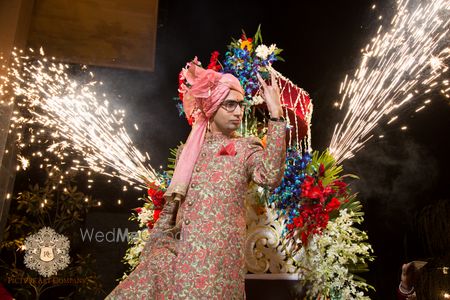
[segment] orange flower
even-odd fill
[[[246,47],[247,51],[252,51],[252,41],[249,39],[245,40],[243,40],[240,45],[241,49],[245,49]]]

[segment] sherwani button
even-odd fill
[[[184,221],[185,225],[187,225],[191,222],[187,219]]]
[[[191,188],[195,188],[196,185],[193,183],[191,184]]]
[[[206,156],[206,153],[202,153],[201,156],[204,157]]]
[[[200,172],[201,168],[200,170],[200,167],[197,167],[196,170],[196,172]]]
[[[187,205],[188,204],[190,206],[194,205],[193,204],[193,201],[188,201]]]

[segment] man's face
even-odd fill
[[[230,135],[234,131],[238,129],[241,123],[243,114],[243,109],[238,105],[232,110],[233,105],[237,103],[242,104],[244,97],[242,94],[234,90],[230,90],[228,95],[214,115],[212,120],[211,127],[212,132],[219,131],[226,135]]]

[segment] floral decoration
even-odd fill
[[[307,289],[307,299],[368,299],[365,293],[372,287],[355,273],[367,270],[367,263],[373,259],[373,250],[367,241],[368,237],[366,233],[355,226],[363,222],[362,206],[351,191],[348,180],[357,177],[353,175],[342,175],[343,169],[328,152],[310,151],[309,147],[303,149],[301,144],[290,144],[287,150],[284,176],[280,185],[272,191],[261,187],[254,188],[257,199],[251,206],[254,217],[263,221],[269,216],[272,221],[275,217],[278,224],[282,224],[281,237],[283,241],[279,248],[267,249],[267,253],[276,253],[276,264],[286,264],[280,269],[293,273],[297,273],[301,282]],[[282,51],[273,44],[266,47],[263,43],[259,27],[254,37],[247,37],[245,31],[238,40],[233,40],[228,46],[224,59],[220,61],[218,51],[213,51],[207,68],[235,75],[240,81],[246,94],[245,99],[252,109],[246,110],[245,124],[241,133],[245,136],[260,136],[265,146],[265,134],[267,130],[267,123],[261,121],[255,110],[262,100],[258,92],[260,88],[256,75],[258,71],[267,79],[272,62],[283,60],[277,55]],[[158,218],[164,203],[163,195],[173,172],[176,149],[171,149],[169,170],[161,174],[163,184],[159,186],[150,184],[144,205],[136,209],[131,219],[139,222],[142,234],[132,241],[124,259],[130,267],[129,272],[135,268],[139,261],[139,256],[145,243],[144,239]],[[183,102],[183,91],[188,85],[182,71],[179,76],[179,96],[176,100]],[[234,143],[221,148],[217,155],[235,155]],[[183,106],[178,101],[177,106],[183,116]],[[196,57],[191,63],[202,65]],[[310,121],[304,112],[305,122]],[[192,124],[192,117],[187,121]],[[283,81],[288,82],[286,78],[282,77]],[[256,224],[261,228],[261,222]]]

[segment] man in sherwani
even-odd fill
[[[246,138],[240,137],[235,133],[242,123],[244,92],[237,78],[230,74],[224,74],[211,70],[205,70],[192,61],[182,72],[182,78],[186,82],[180,87],[180,92],[183,96],[183,104],[186,115],[193,123],[192,131],[178,156],[173,178],[165,194],[166,203],[141,254],[141,262],[133,272],[109,295],[110,299],[142,298],[149,299],[245,299],[245,269],[244,248],[246,232],[244,197],[250,181],[273,188],[280,184],[284,170],[286,125],[280,101],[280,94],[273,75],[269,85],[258,75],[262,90],[262,96],[265,100],[270,116],[268,123],[267,146],[263,147],[260,140],[254,137]],[[173,235],[178,232],[179,239]]]

